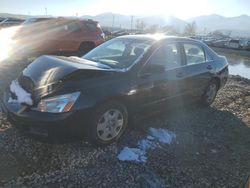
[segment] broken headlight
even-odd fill
[[[37,107],[32,110],[34,110],[42,112],[59,113],[66,112],[70,111],[76,101],[80,95],[80,92],[75,92],[73,93],[62,95],[57,96],[44,99],[43,99],[39,102]]]

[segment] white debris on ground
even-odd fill
[[[150,128],[149,131],[150,131],[150,135],[159,141],[160,143],[169,144],[173,141],[171,140],[177,136],[172,132],[161,128],[157,129],[155,128]]]
[[[19,84],[16,80],[13,80],[10,85],[10,91],[14,93],[17,97],[17,99],[14,99],[10,97],[8,101],[8,103],[24,103],[30,105],[34,104],[33,103],[33,101],[31,97],[31,94],[25,91]]]
[[[147,160],[146,151],[149,149],[154,149],[161,146],[161,144],[170,144],[172,141],[176,136],[174,133],[165,129],[159,128],[160,129],[154,128],[150,128],[149,131],[149,135],[144,139],[139,140],[137,144],[137,148],[134,148],[124,147],[118,155],[118,159],[122,161],[127,161],[146,162]]]
[[[147,158],[145,155],[145,151],[139,148],[134,148],[124,147],[123,149],[118,156],[118,159],[122,161],[131,161],[142,162],[146,162]]]

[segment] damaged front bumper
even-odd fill
[[[4,92],[3,100],[1,104],[3,112],[7,114],[7,119],[16,127],[20,129],[26,133],[38,136],[48,137],[52,136],[53,137],[59,135],[63,135],[79,131],[79,125],[76,123],[79,123],[79,116],[83,120],[79,112],[55,113],[40,112],[31,110],[29,107],[18,103],[9,103],[8,101],[11,94],[7,91]],[[84,113],[87,114],[87,112]]]

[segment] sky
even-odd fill
[[[95,15],[107,12],[109,12],[127,15],[142,16],[156,15],[169,16],[174,16],[185,20],[194,17],[204,15],[217,14],[228,17],[232,17],[250,13],[250,0],[149,0],[80,0],[0,0],[0,13],[8,13],[32,15],[45,15],[45,9],[47,9],[47,14],[54,16],[70,16]]]

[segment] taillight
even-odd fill
[[[102,31],[101,36],[105,41],[105,35]]]

